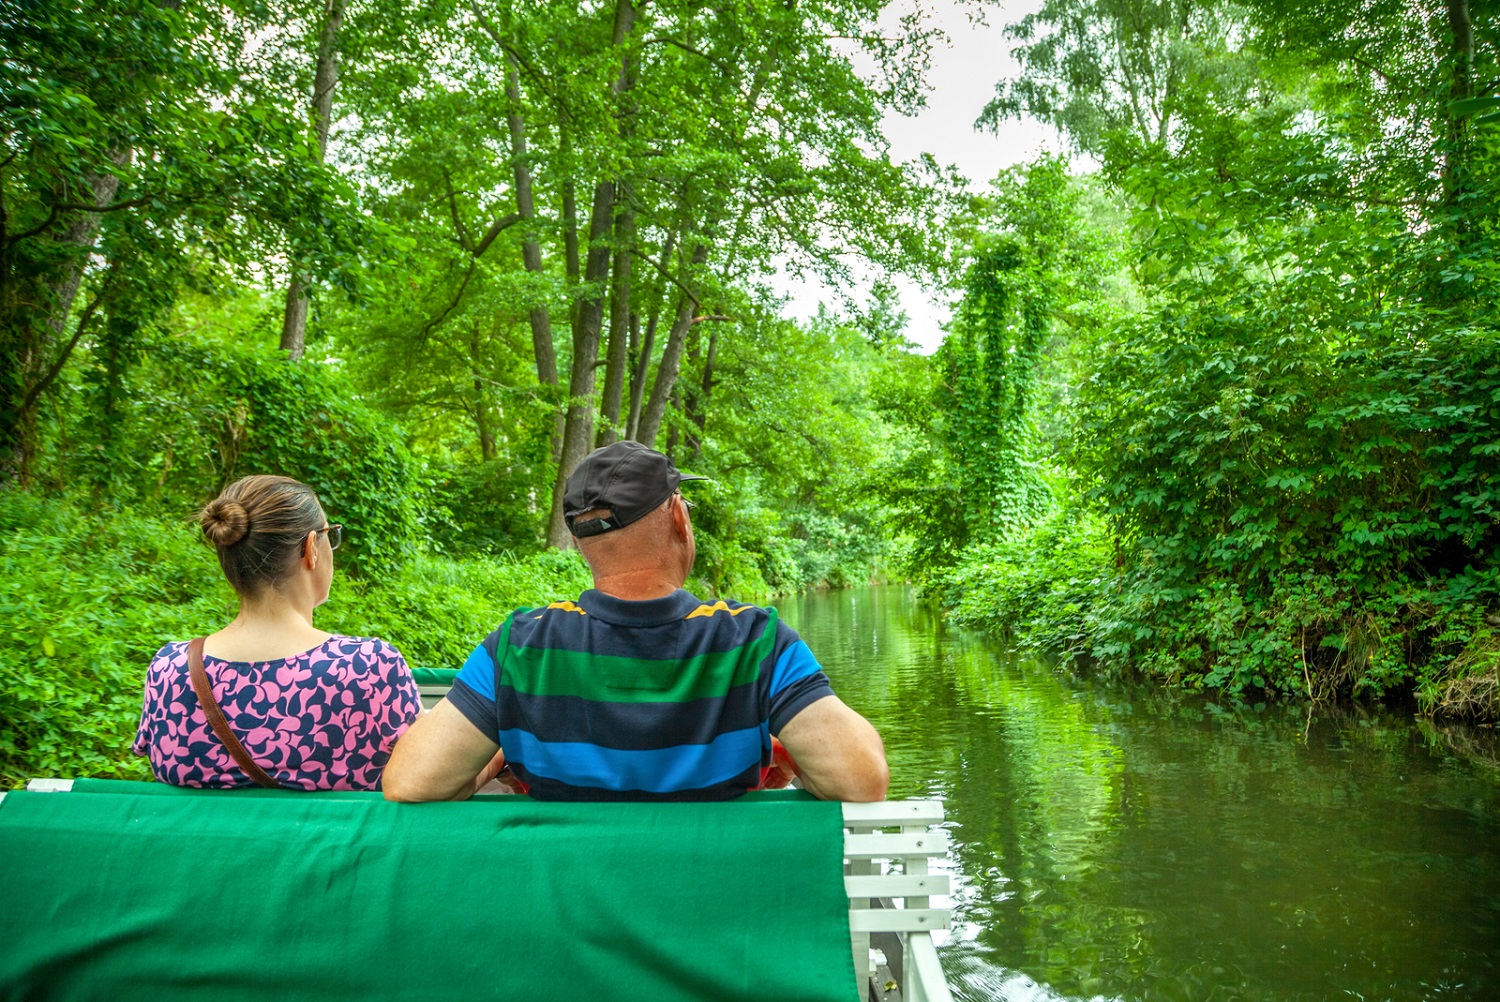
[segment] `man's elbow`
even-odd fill
[[[852,776],[849,788],[841,799],[852,802],[874,802],[884,800],[888,794],[890,776],[888,764],[882,752],[873,756]]]
[[[403,770],[396,768],[387,768],[382,776],[381,789],[384,797],[387,801],[407,803],[417,802],[418,798],[414,796],[403,776]]]
[[[405,759],[393,758],[382,776],[381,789],[385,799],[392,802],[411,803],[426,802],[443,798],[433,796],[431,791],[421,782],[416,770]]]

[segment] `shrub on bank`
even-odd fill
[[[68,502],[4,490],[0,495],[0,785],[15,786],[36,775],[144,778],[145,762],[128,754],[140,711],[145,667],[162,643],[212,631],[232,617],[237,605],[212,552],[193,525],[125,512],[88,512]],[[333,631],[382,636],[400,648],[414,666],[458,667],[475,645],[513,608],[576,595],[587,583],[587,572],[575,554],[554,551],[520,558],[450,560],[418,555],[384,576],[356,580],[337,573],[330,602],[319,613],[317,625]]]
[[[1098,517],[1060,508],[1036,527],[1003,543],[974,548],[961,562],[939,574],[930,584],[957,623],[1008,634],[1016,646],[1112,674],[1137,673],[1190,687],[1304,696],[1321,700],[1412,691],[1424,711],[1491,721],[1500,715],[1500,619],[1481,598],[1500,589],[1494,572],[1473,571],[1454,582],[1398,576],[1380,594],[1364,594],[1349,579],[1303,571],[1274,578],[1264,594],[1222,578],[1191,588],[1174,587],[1154,574],[1156,567],[1118,567],[1114,541]]]

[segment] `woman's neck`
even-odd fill
[[[313,604],[310,598],[298,602],[299,596],[288,596],[271,588],[257,596],[241,596],[239,615],[224,628],[208,637],[205,644],[205,654],[225,660],[240,661],[279,660],[312,650],[328,640],[332,635],[313,626]]]

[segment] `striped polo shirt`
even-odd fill
[[[807,705],[832,693],[828,680],[805,643],[771,609],[722,601],[706,604],[683,589],[654,601],[625,601],[591,589],[576,600],[516,611],[474,651],[458,674],[448,699],[475,725],[498,741],[513,772],[531,786],[532,796],[546,800],[720,800],[733,798],[758,785],[761,766],[770,764],[770,738]]]

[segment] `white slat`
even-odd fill
[[[846,894],[852,898],[924,896],[949,893],[949,878],[945,875],[886,874],[869,876],[845,876]]]
[[[872,827],[906,825],[917,823],[932,823],[942,821],[944,817],[944,804],[942,800],[928,801],[913,800],[909,801],[890,801],[867,803],[846,803],[842,805],[844,821],[848,824]]]
[[[903,998],[911,1002],[952,1002],[951,995],[944,976],[931,935],[913,934],[907,937]]]
[[[32,778],[28,783],[26,788],[27,792],[71,792],[74,783],[73,779],[49,778]]]
[[[3,804],[3,801],[7,794],[7,791],[0,791],[0,804]]]
[[[844,855],[850,858],[897,858],[909,856],[943,856],[949,851],[949,836],[945,831],[912,833],[853,833],[845,835]]]
[[[950,928],[950,912],[946,909],[863,909],[850,911],[850,930],[858,933],[881,932],[916,932]]]

